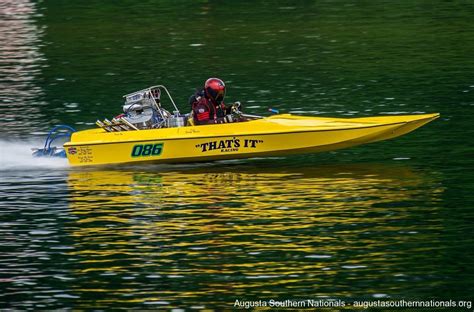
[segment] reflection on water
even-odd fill
[[[291,7],[285,2],[260,2],[251,6],[241,1],[143,1],[105,2],[2,0],[0,4],[0,140],[2,161],[0,167],[0,308],[39,310],[70,308],[93,310],[174,308],[213,309],[231,308],[235,299],[378,298],[465,299],[473,296],[472,169],[471,150],[473,93],[472,26],[473,5],[445,0],[427,8],[426,2],[301,2]],[[333,153],[274,160],[253,160],[215,165],[139,167],[78,170],[30,160],[27,145],[9,140],[43,131],[60,122],[84,129],[120,110],[123,94],[157,82],[167,85],[181,110],[188,110],[187,97],[210,75],[217,75],[229,83],[228,102],[239,100],[250,114],[268,114],[268,106],[284,112],[338,116],[361,116],[385,113],[441,112],[441,120],[398,140]]]
[[[419,263],[424,248],[437,245],[442,225],[437,204],[442,191],[433,181],[405,167],[368,166],[348,166],[293,169],[258,169],[241,165],[222,165],[228,168],[184,169],[177,167],[159,167],[148,170],[130,170],[72,171],[68,173],[66,197],[58,200],[66,186],[59,184],[47,191],[59,204],[19,212],[25,220],[5,224],[3,231],[7,238],[25,248],[3,252],[2,259],[18,258],[17,274],[2,282],[10,289],[2,297],[16,299],[28,297],[46,307],[57,307],[58,302],[74,302],[75,307],[90,308],[153,306],[209,308],[230,307],[236,299],[275,299],[324,297],[351,298],[366,296],[403,296],[404,283],[410,283],[412,290],[423,292],[424,286],[432,282],[425,272],[437,260],[430,255],[430,262]],[[33,230],[31,226],[37,222],[49,224]],[[54,184],[54,178],[45,178],[46,184]],[[16,228],[21,233],[19,237],[13,234]],[[25,225],[28,232],[17,228]],[[29,183],[23,182],[21,187],[27,188]]]
[[[36,5],[28,0],[1,0],[0,5],[0,105],[2,113],[0,128],[14,134],[18,130],[26,127],[37,126],[39,118],[44,118],[40,113],[39,106],[44,105],[39,99],[43,92],[41,88],[37,85],[38,79],[44,59],[40,51],[41,46],[39,37],[42,35],[43,29],[38,27],[34,22],[36,11]]]

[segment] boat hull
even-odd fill
[[[437,113],[423,115],[391,116],[347,119],[339,118],[305,117],[289,115],[279,115],[252,121],[238,123],[149,130],[114,132],[106,132],[101,129],[95,129],[76,132],[64,146],[70,164],[75,166],[149,162],[158,163],[169,163],[192,162],[259,157],[279,156],[293,154],[324,152],[393,138],[408,133],[438,117]]]

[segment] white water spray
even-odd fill
[[[45,158],[33,157],[31,148],[42,148],[44,143],[29,141],[16,141],[0,140],[0,171],[17,170],[51,169],[58,168],[68,168],[68,163],[66,158]]]

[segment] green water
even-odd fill
[[[235,300],[343,300],[347,305],[354,300],[474,300],[473,162],[474,52],[474,4],[469,1],[270,1],[139,1],[102,2],[4,0],[0,2],[0,140],[1,146],[0,193],[0,309],[41,310],[72,308],[87,310],[133,309],[196,310],[233,310]],[[403,137],[394,140],[323,154],[184,165],[111,167],[72,169],[62,162],[38,161],[29,157],[29,146],[39,146],[47,131],[56,124],[69,124],[80,130],[93,127],[96,119],[109,118],[121,111],[122,95],[155,84],[166,84],[181,110],[186,113],[188,96],[210,76],[218,76],[227,82],[227,102],[241,100],[247,113],[266,115],[269,107],[296,114],[347,117],[411,113],[441,113],[441,118]]]

